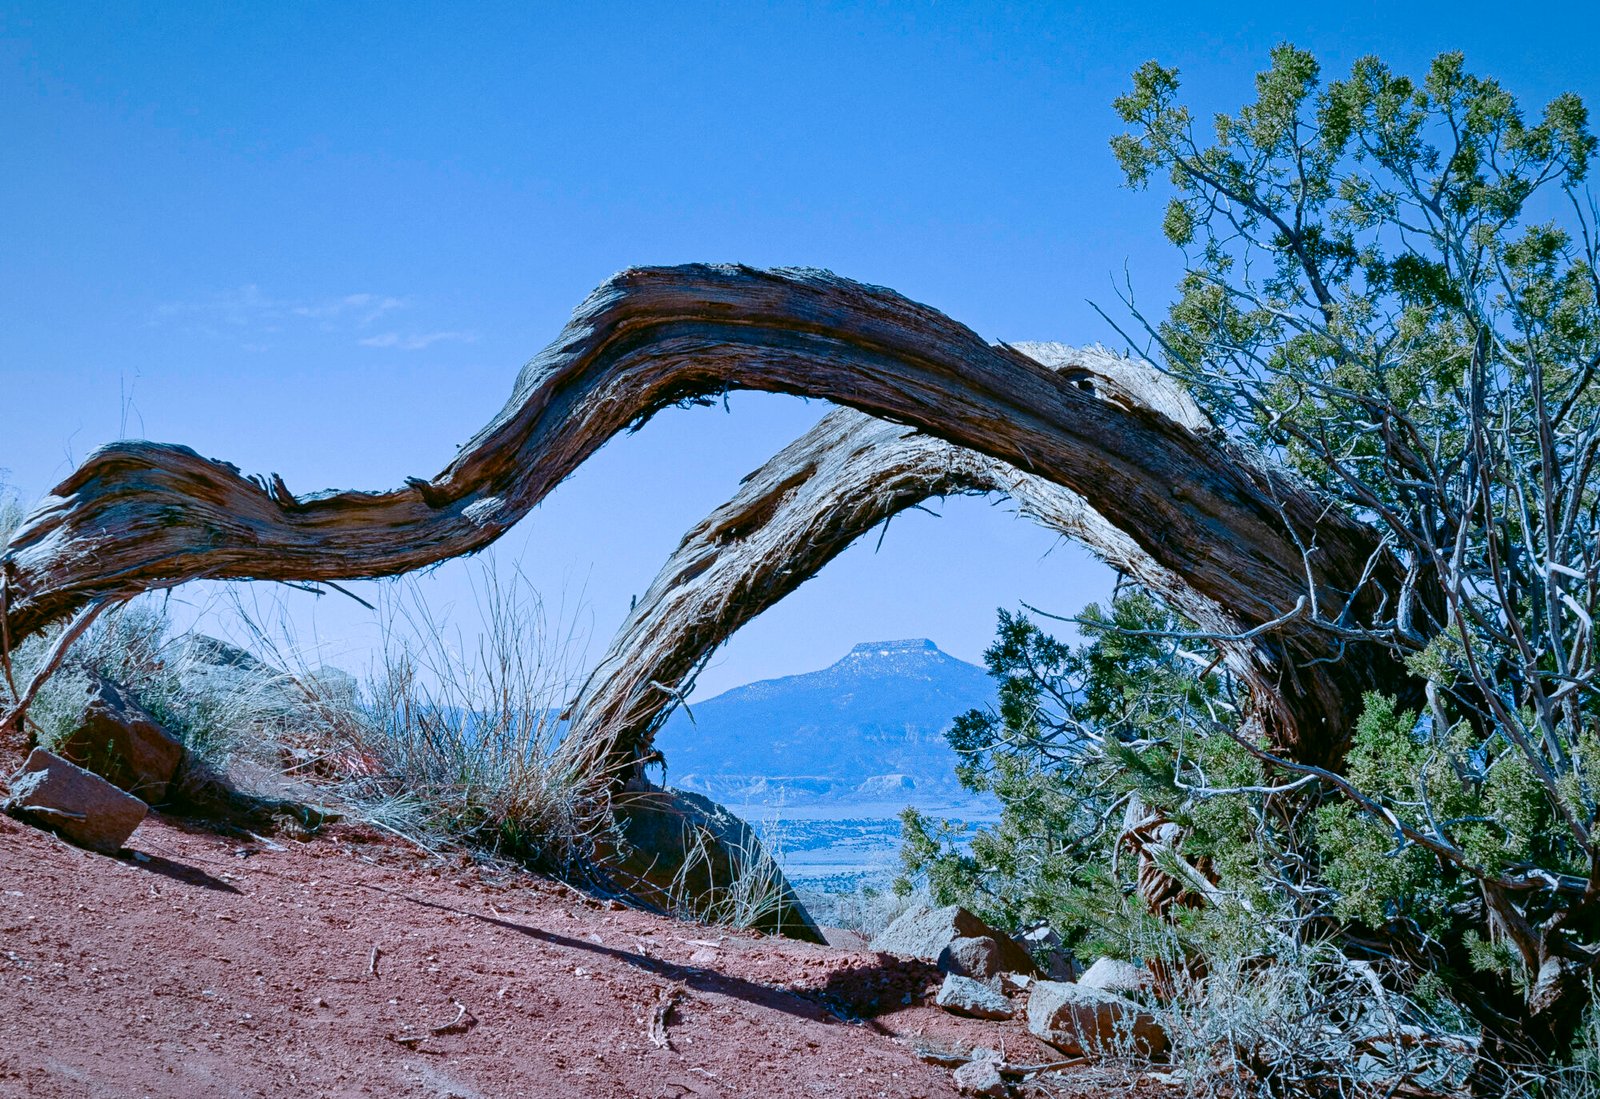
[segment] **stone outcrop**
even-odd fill
[[[1000,948],[996,940],[988,936],[963,936],[952,940],[938,956],[937,965],[944,972],[981,980],[986,980],[997,976],[1002,970],[1000,958]]]
[[[1033,974],[1038,970],[1027,951],[1007,936],[991,927],[973,913],[955,904],[935,909],[923,905],[909,909],[871,941],[873,950],[938,963],[946,950],[955,940],[963,938],[989,938],[997,945],[999,971]]]
[[[1152,987],[1153,979],[1149,970],[1125,961],[1109,958],[1099,958],[1076,981],[1081,986],[1121,994],[1133,993]]]
[[[950,973],[945,978],[935,1000],[937,1005],[952,1013],[981,1019],[1002,1020],[1012,1018],[1013,1006],[1005,996],[981,981]]]
[[[1028,1028],[1036,1036],[1072,1056],[1120,1051],[1128,1046],[1140,1053],[1153,1056],[1161,1054],[1167,1047],[1166,1035],[1152,1014],[1133,1002],[1112,992],[1069,982],[1039,981],[1032,986],[1027,1009]]]
[[[748,824],[711,799],[691,792],[636,783],[613,802],[626,846],[602,859],[617,884],[646,902],[670,911],[688,908],[703,915],[726,916],[738,890],[735,883],[750,872],[763,876],[770,900],[748,925],[758,930],[821,944],[827,940]]]
[[[148,813],[148,805],[97,775],[43,749],[33,749],[19,772],[10,779],[11,794],[3,804],[5,810],[31,823],[53,829],[76,844],[107,854],[116,854]]]
[[[129,694],[107,679],[96,678],[80,726],[56,746],[57,755],[97,775],[150,805],[167,802],[170,787],[186,755],[183,745],[155,721]]]

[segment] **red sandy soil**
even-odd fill
[[[0,823],[0,1097],[277,1097],[415,1096],[502,1099],[521,1097],[954,1097],[950,1070],[920,1061],[916,1049],[1003,1048],[1009,1061],[1032,1064],[1057,1058],[1019,1025],[956,1019],[931,1005],[938,977],[930,965],[674,921],[593,899],[557,883],[525,875],[494,883],[466,861],[443,861],[370,829],[340,825],[309,841],[240,839],[151,814],[119,859],[95,855],[6,817]],[[650,1021],[665,1002],[667,1048],[652,1043]]]

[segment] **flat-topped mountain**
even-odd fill
[[[943,737],[957,713],[994,702],[994,686],[984,669],[947,655],[928,639],[860,643],[835,664],[818,671],[753,683],[691,705],[692,717],[679,709],[656,740],[667,758],[670,783],[732,803],[798,803],[821,798],[844,801],[907,802],[921,796],[955,793],[955,754]]]

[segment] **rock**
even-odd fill
[[[957,1068],[954,1073],[954,1083],[960,1093],[985,1099],[1002,1099],[1008,1094],[997,1060],[986,1058],[974,1060]]]
[[[1006,997],[980,981],[955,974],[948,974],[942,984],[935,1001],[939,1006],[953,1013],[983,1019],[1002,1020],[1012,1018],[1014,1008]]]
[[[1025,974],[1002,973],[1000,977],[1000,990],[1008,995],[1027,991],[1035,981],[1035,977]]]
[[[1071,952],[1065,948],[1058,934],[1047,924],[1040,924],[1020,935],[1020,941],[1037,963],[1040,974],[1049,980],[1072,981],[1077,977],[1077,965]]]
[[[1026,951],[1008,936],[990,927],[974,914],[960,906],[952,905],[936,909],[920,906],[909,909],[872,941],[872,949],[936,963],[949,945],[958,938],[990,938],[998,945],[1000,969],[1007,972],[1036,973],[1037,968]]]
[[[158,804],[168,800],[169,787],[185,757],[184,747],[118,686],[103,678],[96,679],[80,726],[56,746],[57,755],[96,774],[147,803]]]
[[[1000,949],[998,943],[989,936],[963,936],[952,940],[940,954],[937,960],[938,968],[945,972],[982,980],[996,976],[1000,971]]]
[[[1071,1056],[1115,1051],[1131,1040],[1135,1048],[1146,1055],[1159,1055],[1167,1046],[1166,1035],[1153,1016],[1138,1005],[1112,992],[1075,983],[1039,981],[1033,985],[1027,1008],[1027,1021],[1030,1032]]]
[[[1146,969],[1121,960],[1103,957],[1095,961],[1076,982],[1081,986],[1121,994],[1140,991],[1151,987],[1153,982],[1150,972]]]
[[[821,926],[820,930],[828,946],[841,949],[865,951],[869,949],[869,941],[867,937],[856,931],[830,926]]]
[[[32,750],[21,771],[10,779],[11,794],[2,807],[28,822],[55,830],[77,844],[108,854],[116,854],[148,812],[147,805],[104,779],[42,748]]]
[[[820,944],[826,942],[822,933],[750,826],[723,806],[698,793],[640,783],[630,784],[614,806],[627,845],[602,856],[640,899],[668,910],[689,911],[701,918],[740,917],[740,879],[757,876],[752,887],[765,895],[757,910],[744,912],[741,926]]]

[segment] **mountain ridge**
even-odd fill
[[[954,770],[958,758],[943,736],[957,714],[995,702],[994,686],[984,669],[946,654],[929,638],[860,642],[827,668],[745,684],[675,712],[657,739],[669,766],[671,783],[729,802],[752,804],[792,804],[811,800],[886,802],[959,796]]]

